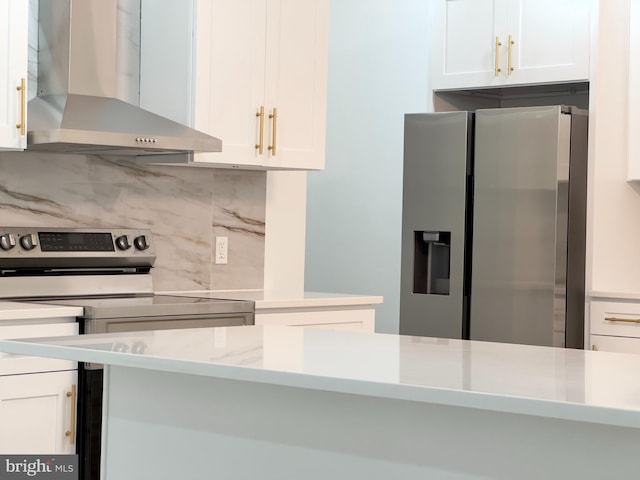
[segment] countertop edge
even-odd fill
[[[36,305],[25,302],[5,302],[15,304],[15,309],[13,306],[0,309],[0,322],[4,323],[17,320],[30,320],[54,318],[63,318],[67,317],[74,318],[83,314],[83,307],[48,305]]]
[[[11,353],[42,356],[52,358],[101,363],[120,367],[137,368],[167,372],[308,389],[452,406],[508,413],[635,428],[640,428],[640,415],[638,411],[612,407],[578,404],[569,402],[491,393],[477,392],[431,386],[399,385],[360,379],[351,379],[253,368],[234,365],[224,365],[161,357],[147,357],[128,353],[99,351],[15,340],[0,340],[0,351]]]
[[[195,295],[199,293],[209,295],[215,295],[219,298],[234,300],[251,300],[255,302],[255,310],[261,310],[288,308],[313,308],[373,305],[383,303],[383,297],[376,295],[356,295],[320,292],[303,292],[297,295],[293,294],[274,292],[265,292],[261,290],[193,290],[189,291],[157,291],[156,294]],[[256,298],[267,294],[270,298]]]
[[[640,293],[632,292],[610,291],[589,291],[588,294],[589,298],[593,300],[608,300],[612,301],[619,300],[640,300]]]

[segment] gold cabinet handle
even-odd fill
[[[276,140],[277,118],[277,108],[274,107],[271,114],[270,113],[269,118],[273,120],[272,129],[272,145],[268,146],[268,150],[270,150],[272,156],[276,156]]]
[[[495,76],[497,77],[501,71],[501,69],[499,66],[499,47],[503,45],[500,41],[498,36],[496,36],[495,45]]]
[[[509,35],[508,40],[508,75],[510,75],[514,70],[514,68],[512,64],[512,48],[515,43],[513,39],[512,35]]]
[[[261,155],[263,154],[264,136],[264,106],[261,106],[259,110],[256,114],[256,117],[259,117],[259,143],[254,146],[258,150],[258,154]]]
[[[591,350],[594,351],[599,351],[599,350],[598,346],[594,344],[593,346],[592,344]]]
[[[605,321],[614,322],[620,322],[627,323],[640,324],[640,318],[630,319],[621,318],[613,317],[605,317]]]
[[[15,87],[20,93],[20,108],[21,112],[20,117],[20,122],[16,124],[16,128],[20,129],[20,135],[24,136],[26,132],[26,82],[25,78],[21,78],[21,82],[20,86]]]
[[[65,432],[65,436],[68,436],[71,444],[75,444],[76,428],[76,403],[77,395],[76,386],[75,384],[71,386],[71,391],[67,392],[65,396],[70,397],[71,401],[71,408],[70,429]]]

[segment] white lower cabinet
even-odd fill
[[[0,376],[0,451],[4,454],[68,454],[75,453],[75,386],[77,382],[77,370],[17,375]]]
[[[590,344],[588,348],[595,350],[628,353],[640,353],[640,301],[616,299],[615,301],[592,299],[590,310]]]
[[[0,454],[68,454],[75,453],[77,372],[77,362],[22,355],[0,353]],[[0,322],[0,339],[20,338],[69,336],[78,334],[78,325],[73,317],[61,317],[18,320],[11,320]]]
[[[607,336],[603,335],[590,335],[590,349],[597,351],[604,351],[626,353],[640,353],[640,338]]]
[[[375,328],[375,309],[371,306],[359,306],[348,308],[326,308],[322,309],[302,308],[287,308],[256,311],[255,320],[255,325],[283,325],[307,327],[374,332]]]

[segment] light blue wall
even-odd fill
[[[312,291],[384,295],[384,302],[376,310],[376,331],[398,333],[399,309],[403,129],[404,113],[426,111],[428,103],[428,43],[429,19],[426,0],[335,0],[331,2],[327,128],[326,170],[308,174],[305,290]]]

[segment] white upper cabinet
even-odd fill
[[[197,129],[222,139],[222,152],[195,154],[192,162],[201,165],[280,169],[322,169],[324,165],[327,81],[329,0],[198,0],[192,4],[191,26],[182,0],[149,0],[143,4],[141,85],[141,103],[143,107],[187,124]],[[173,92],[179,97],[188,97],[188,106],[181,111],[168,111],[162,99]],[[175,78],[170,64],[191,67],[191,79]],[[168,31],[165,27],[172,17],[181,19]]]
[[[591,16],[594,0],[438,0],[435,8],[432,56],[432,88],[436,90],[564,82],[587,81],[589,77]]]
[[[266,166],[277,168],[324,169],[328,46],[329,0],[272,0],[267,2],[268,9],[266,34],[265,101],[267,120],[265,131],[268,154],[265,158]],[[272,115],[277,108],[277,116]]]
[[[206,0],[197,2],[196,50],[195,55],[194,128],[223,139],[223,153],[209,153],[197,154],[194,159],[198,162],[227,163],[234,165],[260,165],[265,161],[266,146],[260,156],[255,146],[259,142],[258,133],[260,119],[255,115],[265,103],[265,58],[264,45],[266,33],[266,2],[251,0]]]
[[[28,2],[24,0],[3,0],[0,5],[0,149],[17,150],[22,150],[26,148],[26,120],[28,35]]]
[[[506,0],[436,0],[437,5],[433,28],[434,35],[431,49],[432,61],[432,85],[433,89],[498,85],[502,83],[502,77],[499,73],[500,62],[496,55],[496,41],[506,28]]]
[[[628,121],[627,130],[628,152],[628,171],[627,180],[640,181],[640,135],[637,134],[640,128],[640,5],[636,0],[629,3],[629,70],[628,93]]]

